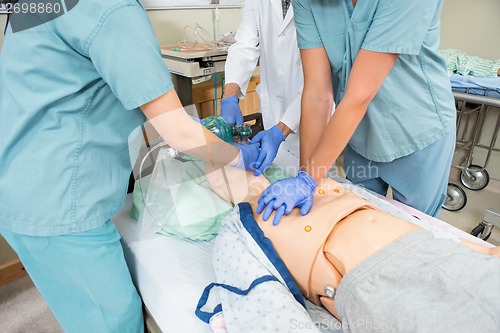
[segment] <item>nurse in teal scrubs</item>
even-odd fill
[[[201,158],[227,163],[246,169],[257,159],[259,149],[252,145],[236,147],[223,142],[190,118],[184,111],[175,92],[145,10],[138,0],[98,0],[66,1],[65,13],[50,20],[42,13],[13,16],[5,38],[0,57],[0,233],[18,254],[24,266],[65,332],[136,332],[143,332],[142,305],[125,262],[118,232],[110,219],[124,204],[128,180],[135,157],[129,150],[129,142],[140,136],[139,126],[148,118],[167,142],[173,147]]]
[[[300,207],[303,214],[307,213],[313,203],[311,198],[318,182],[344,150],[344,165],[348,179],[383,195],[391,188],[395,199],[437,217],[445,197],[448,176],[455,143],[455,123],[456,113],[444,59],[439,55],[440,23],[442,0],[403,1],[399,0],[293,0],[295,19],[305,78],[300,128],[301,138],[301,170],[298,177],[275,183],[262,195],[258,212],[263,212],[266,220],[275,209],[274,223],[278,223],[282,215],[290,213],[294,207]],[[338,107],[331,118],[329,111],[334,101]]]

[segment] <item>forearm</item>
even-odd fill
[[[241,92],[240,93],[240,88],[238,84],[234,83],[229,83],[225,85],[224,90],[223,98],[225,98],[233,96],[239,96]]]
[[[331,69],[327,54],[324,48],[318,48],[300,50],[304,74],[304,87],[301,98],[300,129],[300,161],[302,170],[312,163],[312,156],[320,142],[324,139],[324,132],[328,123],[333,105],[333,90],[331,78]]]
[[[352,98],[346,95],[342,101],[337,107],[335,112],[326,126],[326,128],[319,133],[322,137],[317,138],[318,144],[312,152],[303,170],[307,172],[318,182],[325,176],[330,168],[341,153],[347,144],[361,120],[366,112],[368,105],[362,99]]]
[[[300,158],[301,168],[306,170],[313,163],[312,158],[313,154],[321,141],[323,140],[325,130],[329,121],[331,109],[333,104],[333,98],[327,98],[323,95],[309,94],[305,88],[302,98],[302,107],[300,127]]]
[[[325,131],[321,131],[321,137],[315,139],[320,140],[316,147],[308,147],[310,156],[305,156],[308,157],[309,164],[305,166],[305,170],[317,181],[324,177],[331,166],[345,147],[365,114],[369,105],[378,92],[388,74],[397,60],[398,55],[385,53],[374,52],[361,49],[358,54],[352,68],[347,85],[345,95],[337,107]],[[313,128],[309,128],[308,131],[312,134]],[[306,116],[303,112],[302,116]]]
[[[297,90],[295,97],[287,106],[285,111],[281,117],[280,122],[287,126],[291,132],[298,133],[300,124],[301,106],[303,88],[302,86],[298,92]],[[290,92],[290,99],[292,96],[292,92]]]
[[[287,125],[282,122],[279,122],[277,125],[277,126],[283,134],[285,138],[291,133],[293,132]]]
[[[224,165],[229,164],[233,165],[238,162],[239,152],[237,148],[224,142],[197,122],[193,121],[183,108],[174,90],[171,90],[162,96],[142,106],[141,109],[165,142],[173,148],[190,155],[206,161],[210,161]]]

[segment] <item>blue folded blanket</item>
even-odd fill
[[[472,94],[500,98],[500,77],[492,78],[482,78],[473,76],[456,74],[452,74],[450,77],[451,86],[453,91],[462,92],[466,92]]]

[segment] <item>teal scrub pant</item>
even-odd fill
[[[2,235],[16,252],[35,285],[59,322],[65,333],[105,333],[109,332],[124,333],[143,333],[144,329],[141,300],[133,284],[125,261],[118,231],[111,221],[107,221],[103,226],[84,232],[59,236],[43,237],[21,235],[0,229]]]
[[[456,141],[456,134],[453,126],[450,132],[433,144],[421,150],[404,157],[385,163],[371,161],[358,154],[348,145],[344,151],[344,166],[347,178],[352,182],[382,195],[387,195],[388,187],[392,187],[393,198],[433,217],[439,218],[441,207],[445,200],[450,169]]]

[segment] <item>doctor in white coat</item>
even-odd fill
[[[261,151],[255,167],[255,175],[261,175],[278,155],[276,162],[287,167],[299,167],[299,137],[298,133],[300,117],[301,94],[303,87],[303,75],[300,54],[298,49],[292,8],[289,0],[246,0],[244,5],[242,21],[235,37],[236,41],[229,49],[225,69],[226,84],[221,107],[221,115],[228,123],[240,123],[244,121],[238,103],[240,98],[244,98],[250,80],[260,58],[260,76],[261,82],[257,89],[260,99],[260,111],[262,112],[265,130],[256,135],[251,141],[260,143]]]

